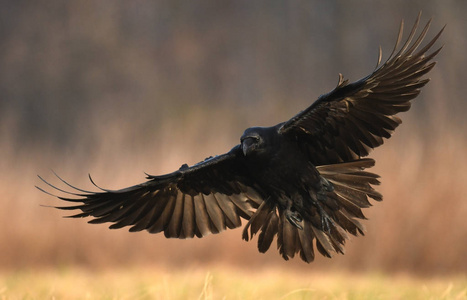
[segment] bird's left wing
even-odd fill
[[[371,149],[383,144],[383,138],[389,138],[394,130],[402,121],[395,114],[409,110],[411,104],[410,101],[418,95],[421,88],[430,80],[422,77],[431,70],[435,63],[430,61],[442,49],[440,48],[429,54],[426,54],[441,34],[442,30],[422,48],[417,50],[427,33],[430,23],[429,21],[418,37],[414,39],[420,18],[420,14],[404,45],[399,48],[403,30],[402,22],[397,42],[393,52],[385,63],[380,66],[381,56],[381,50],[379,55],[378,67],[372,74],[360,80],[350,84],[340,75],[338,86],[331,92],[322,96],[309,107],[295,116],[280,127],[279,132],[297,140],[313,164],[320,165],[352,161],[368,155]]]
[[[90,216],[94,218],[88,223],[101,223],[108,222],[113,223],[110,228],[119,228],[131,225],[130,231],[137,231],[146,230],[152,233],[158,233],[163,231],[165,236],[171,238],[183,238],[202,237],[212,233],[218,233],[228,228],[235,228],[241,226],[241,218],[249,219],[255,210],[263,201],[254,183],[245,175],[239,146],[236,146],[228,153],[207,159],[191,167],[184,165],[176,172],[160,176],[148,175],[145,183],[118,190],[112,190],[102,189],[98,192],[86,191],[75,187],[62,180],[73,192],[57,188],[41,178],[47,184],[58,191],[66,193],[74,197],[57,197],[62,200],[78,203],[77,205],[55,207],[64,210],[81,210],[81,213],[70,216],[76,218]]]

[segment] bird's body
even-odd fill
[[[72,186],[64,181],[74,192],[62,190],[44,181],[53,188],[76,197],[58,197],[78,204],[58,208],[68,210],[78,209],[82,212],[72,217],[95,217],[89,223],[113,222],[110,228],[130,227],[130,231],[146,230],[152,233],[164,232],[165,237],[176,238],[202,237],[206,235],[241,226],[241,218],[248,221],[243,232],[243,239],[248,240],[258,233],[258,247],[260,252],[266,252],[275,238],[282,257],[287,260],[298,253],[305,262],[313,261],[315,247],[322,255],[330,257],[334,251],[342,253],[347,234],[363,234],[364,230],[359,220],[365,218],[361,209],[370,206],[369,198],[379,201],[383,198],[372,186],[379,184],[377,175],[364,170],[374,165],[374,160],[365,158],[373,148],[383,145],[383,138],[389,138],[401,121],[395,114],[408,110],[413,99],[429,80],[422,78],[435,64],[430,60],[442,49],[426,54],[440,35],[442,30],[424,47],[417,51],[428,30],[429,22],[413,42],[420,15],[405,43],[399,49],[402,33],[402,25],[394,50],[386,62],[380,66],[381,52],[377,69],[367,77],[350,84],[340,74],[338,86],[329,93],[321,96],[312,105],[289,120],[272,127],[254,127],[246,129],[240,139],[240,143],[224,154],[209,158],[192,166],[183,165],[175,172],[160,176],[148,175],[147,182],[124,189],[89,192]]]
[[[307,159],[295,143],[277,132],[277,127],[269,127],[265,128],[248,128],[245,133],[254,132],[259,132],[262,140],[264,140],[264,147],[245,154],[245,160],[247,171],[257,179],[258,184],[271,193],[270,197],[277,198],[286,197],[290,197],[308,186],[311,188],[316,188],[319,181],[319,175],[315,168]],[[283,205],[279,199],[278,204]]]

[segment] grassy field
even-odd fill
[[[88,269],[72,268],[64,268],[57,270],[27,270],[11,272],[0,272],[0,299],[467,299],[467,278],[463,276],[438,278],[419,278],[403,275],[332,273],[306,273],[280,269],[236,270],[231,267],[224,268],[216,267],[211,269],[191,268],[187,270],[147,269],[124,269],[92,271]]]

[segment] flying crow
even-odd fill
[[[298,253],[305,262],[313,261],[315,248],[323,255],[329,257],[334,253],[343,253],[343,247],[349,233],[353,235],[364,234],[364,229],[359,220],[365,219],[361,209],[370,206],[369,198],[381,202],[383,196],[371,186],[379,184],[379,176],[366,170],[374,165],[374,160],[366,157],[371,150],[381,145],[401,123],[398,113],[409,110],[411,102],[430,79],[423,77],[436,65],[432,60],[442,48],[428,53],[441,34],[442,30],[422,48],[420,46],[426,35],[431,21],[416,35],[420,19],[419,15],[405,43],[401,43],[403,28],[402,21],[396,44],[387,61],[381,64],[381,48],[376,69],[368,76],[351,84],[340,75],[337,87],[329,93],[322,95],[310,106],[287,121],[271,127],[253,127],[245,130],[238,144],[227,153],[209,158],[192,166],[184,164],[177,171],[161,176],[148,175],[146,182],[119,190],[101,189],[97,192],[86,191],[75,187],[62,180],[72,191],[60,189],[44,180],[52,188],[70,195],[59,199],[75,203],[71,206],[58,206],[64,210],[81,210],[71,217],[92,217],[89,223],[112,223],[111,228],[129,227],[130,232],[145,230],[151,233],[163,232],[167,238],[200,238],[209,234],[241,226],[243,218],[247,221],[242,238],[248,242],[257,233],[259,252],[266,252],[276,237],[280,255],[287,261]]]

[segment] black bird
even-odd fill
[[[444,28],[421,49],[417,50],[427,33],[431,19],[416,38],[415,33],[420,20],[419,15],[405,43],[401,45],[403,22],[393,51],[385,63],[381,65],[381,48],[375,72],[362,79],[350,84],[340,73],[337,87],[329,93],[322,95],[310,106],[289,120],[272,127],[255,127],[246,129],[238,144],[227,153],[207,159],[190,167],[184,164],[175,172],[160,176],[148,175],[146,182],[120,190],[101,189],[97,192],[86,191],[75,187],[62,180],[73,192],[62,190],[41,179],[56,190],[72,195],[58,199],[77,203],[73,206],[55,207],[64,210],[82,210],[71,217],[94,217],[89,223],[113,223],[110,228],[130,226],[129,231],[147,230],[151,233],[164,232],[165,237],[182,239],[202,236],[241,226],[241,218],[248,221],[243,231],[243,239],[247,241],[259,232],[258,247],[260,252],[266,252],[276,236],[279,252],[286,261],[298,253],[303,261],[310,262],[314,260],[314,246],[323,255],[329,257],[335,252],[343,253],[343,247],[349,233],[353,235],[364,234],[364,228],[358,219],[365,219],[361,209],[370,207],[369,197],[380,202],[383,196],[373,189],[371,185],[379,185],[378,175],[364,170],[374,165],[374,159],[364,158],[372,149],[383,144],[383,138],[389,138],[401,121],[395,114],[409,110],[410,100],[414,99],[429,79],[423,77],[436,65],[432,60],[442,47],[428,54],[429,50],[440,36]]]

